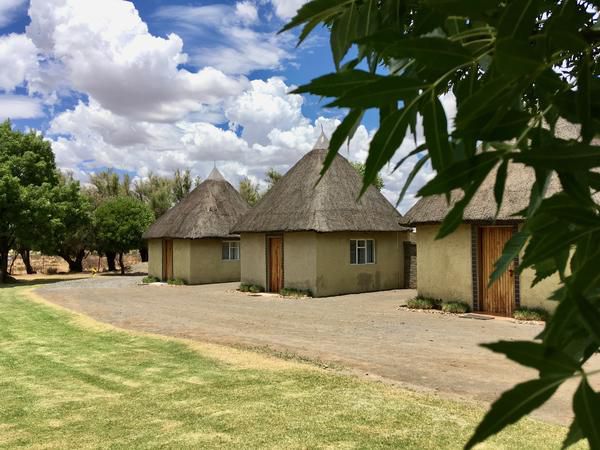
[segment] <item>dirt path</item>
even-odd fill
[[[379,376],[413,388],[432,390],[446,395],[463,397],[490,403],[503,391],[518,382],[535,377],[536,372],[517,365],[480,347],[479,343],[507,340],[533,339],[541,330],[541,325],[519,324],[509,320],[499,319],[483,321],[438,314],[409,311],[399,306],[414,295],[416,291],[404,290],[304,300],[288,300],[273,296],[252,296],[235,292],[236,283],[215,285],[175,287],[159,286],[138,286],[139,277],[99,277],[93,279],[70,281],[42,287],[37,292],[50,301],[119,327],[219,343],[252,346],[263,346],[346,367],[371,376]],[[571,417],[571,384],[559,391],[549,403],[534,415],[540,419],[565,424]],[[600,369],[600,358],[596,357],[590,362],[593,368]]]

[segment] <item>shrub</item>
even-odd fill
[[[407,303],[408,308],[413,309],[431,310],[432,309],[441,309],[441,301],[437,299],[434,299],[422,297],[416,297],[416,298],[409,300]]]
[[[312,297],[312,292],[309,290],[304,290],[292,288],[284,288],[280,291],[280,295],[284,296],[285,297],[294,297],[298,298],[303,297]]]
[[[442,306],[442,311],[449,313],[458,314],[462,314],[466,313],[470,311],[470,307],[467,303],[460,301],[447,301]]]
[[[170,279],[167,283],[170,285],[181,286],[186,284],[185,280],[178,278],[174,279]]]
[[[143,284],[147,284],[159,282],[161,281],[160,279],[154,276],[147,276],[143,278],[142,281]]]
[[[238,290],[242,292],[249,292],[252,285],[245,283],[241,283],[239,286]]]
[[[264,288],[262,286],[256,285],[251,285],[248,290],[252,293],[259,293],[264,292]]]
[[[520,307],[513,312],[513,318],[524,321],[547,321],[549,317],[549,312],[541,308],[534,308]]]
[[[58,269],[55,267],[48,267],[46,270],[46,274],[50,275],[54,275],[58,274]]]

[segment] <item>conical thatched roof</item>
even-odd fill
[[[494,190],[497,168],[492,171],[481,186],[465,210],[463,218],[465,222],[517,222],[522,221],[523,217],[514,215],[528,207],[531,189],[535,180],[535,174],[532,168],[519,163],[511,163],[508,167],[506,185],[501,210],[496,218],[496,210],[497,206],[494,195]],[[409,226],[424,224],[440,223],[455,203],[463,196],[462,191],[454,191],[451,196],[451,203],[447,203],[445,196],[433,196],[421,198],[403,217],[402,223]],[[575,125],[562,121],[557,124],[557,134],[564,139],[575,139],[578,135],[578,131]],[[555,173],[547,190],[547,197],[561,190],[561,185]],[[597,139],[593,143],[598,144]]]
[[[405,229],[399,225],[401,215],[376,188],[370,187],[361,199],[357,201],[362,185],[361,177],[346,159],[338,155],[321,181],[317,184],[329,144],[323,133],[313,150],[307,154],[278,181],[259,203],[240,220],[233,229],[235,233],[252,232],[311,231],[322,232],[345,231],[401,231]]]
[[[230,183],[226,181],[219,171],[215,168],[206,180],[199,185],[186,197],[157,220],[144,235],[145,239],[173,238],[178,239],[223,238],[232,237],[231,228],[250,207]]]

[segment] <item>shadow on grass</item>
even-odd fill
[[[5,284],[0,283],[0,289],[12,288],[19,287],[24,287],[49,284],[54,284],[60,282],[86,278],[84,277],[79,278],[69,277],[62,277],[58,274],[56,277],[50,276],[47,278],[34,278],[22,280],[16,279],[9,280],[9,282]]]

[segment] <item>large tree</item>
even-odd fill
[[[119,254],[121,274],[125,273],[123,258],[124,253],[141,247],[142,241],[142,235],[154,220],[153,212],[144,202],[131,197],[116,197],[103,202],[95,211],[94,216],[95,232],[98,248],[105,253],[112,252]]]
[[[600,448],[600,395],[591,386],[584,365],[600,346],[600,207],[594,197],[600,189],[600,146],[591,140],[600,135],[599,7],[596,0],[478,0],[314,0],[304,5],[285,29],[302,25],[301,42],[320,24],[329,28],[335,73],[327,74],[295,90],[333,99],[328,106],[344,108],[347,115],[332,136],[325,171],[344,142],[353,135],[366,109],[378,110],[381,123],[371,142],[363,179],[365,189],[395,154],[410,130],[416,135],[417,119],[422,116],[425,141],[397,163],[401,167],[411,155],[418,159],[407,178],[400,199],[419,171],[429,163],[437,175],[418,191],[419,196],[460,194],[441,226],[438,239],[452,233],[461,222],[464,209],[488,175],[495,173],[495,192],[498,210],[502,202],[508,167],[512,161],[532,167],[536,175],[523,229],[509,241],[490,281],[494,282],[520,254],[519,270],[533,266],[537,281],[557,273],[563,286],[551,296],[558,303],[556,311],[537,341],[502,342],[486,346],[540,372],[538,377],[515,386],[496,401],[466,446],[470,448],[540,406],[568,379],[578,379],[579,385],[573,399],[574,419],[565,445],[586,438],[592,448]],[[448,132],[447,118],[440,97],[451,92],[456,99],[457,112],[452,132]],[[556,124],[563,120],[577,125],[579,135],[571,137],[558,135]],[[549,197],[545,192],[551,176],[559,177],[563,190]]]
[[[22,243],[22,248],[27,249],[34,237],[28,225],[32,215],[36,212],[36,205],[44,201],[43,194],[51,187],[57,184],[57,175],[53,152],[49,142],[44,140],[42,136],[34,132],[24,133],[13,129],[10,121],[6,121],[0,125],[0,283],[8,280],[8,254],[18,241]]]

